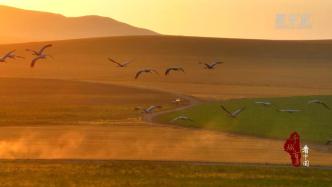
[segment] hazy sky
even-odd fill
[[[68,16],[97,15],[106,16],[135,26],[147,28],[163,34],[201,36],[216,37],[249,38],[288,39],[313,39],[332,38],[332,28],[330,18],[332,18],[332,0],[0,0],[0,4],[18,7],[20,8],[58,13]]]

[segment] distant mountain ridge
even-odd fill
[[[0,44],[9,43],[15,43],[39,41],[50,40],[60,40],[99,37],[120,36],[149,35],[159,35],[156,32],[145,29],[132,26],[107,17],[95,16],[72,17],[68,17],[58,14],[26,10],[0,5],[0,21],[1,25],[0,34]]]

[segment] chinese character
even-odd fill
[[[282,28],[286,27],[286,21],[285,17],[287,17],[283,14],[280,14],[276,15],[276,25],[278,28]]]
[[[304,28],[308,28],[311,27],[310,18],[310,16],[308,15],[301,15],[301,18],[300,27]]]
[[[298,20],[298,16],[293,14],[288,16],[289,26],[290,28],[294,28],[297,27]]]
[[[308,167],[310,166],[308,158],[309,156],[309,148],[306,144],[302,149],[302,151],[304,155],[304,157],[303,166]]]
[[[306,145],[305,145],[302,150],[302,152],[306,155],[310,154],[309,153],[309,147]]]
[[[310,16],[311,15],[305,14],[277,14],[275,18],[275,24],[277,28],[284,29],[298,29],[309,28],[311,27]]]

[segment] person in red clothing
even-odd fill
[[[292,161],[292,165],[295,167],[299,167],[301,164],[301,152],[300,137],[298,133],[297,132],[293,132],[290,136],[286,141],[284,145],[284,150],[289,153],[290,156]]]

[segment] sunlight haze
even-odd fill
[[[97,15],[109,17],[128,24],[152,30],[161,34],[233,38],[252,38],[275,39],[325,39],[332,38],[332,27],[328,24],[328,18],[332,16],[332,1],[326,0],[272,0],[268,1],[264,0],[208,0],[156,0],[152,1],[138,0],[96,0],[92,1],[72,0],[6,0],[0,0],[0,4],[31,10],[36,10],[62,14],[66,16],[72,16]],[[296,19],[294,24],[280,28],[278,25],[278,19],[285,19],[284,21]],[[303,22],[307,23],[303,27]],[[305,17],[305,21],[301,19]]]

